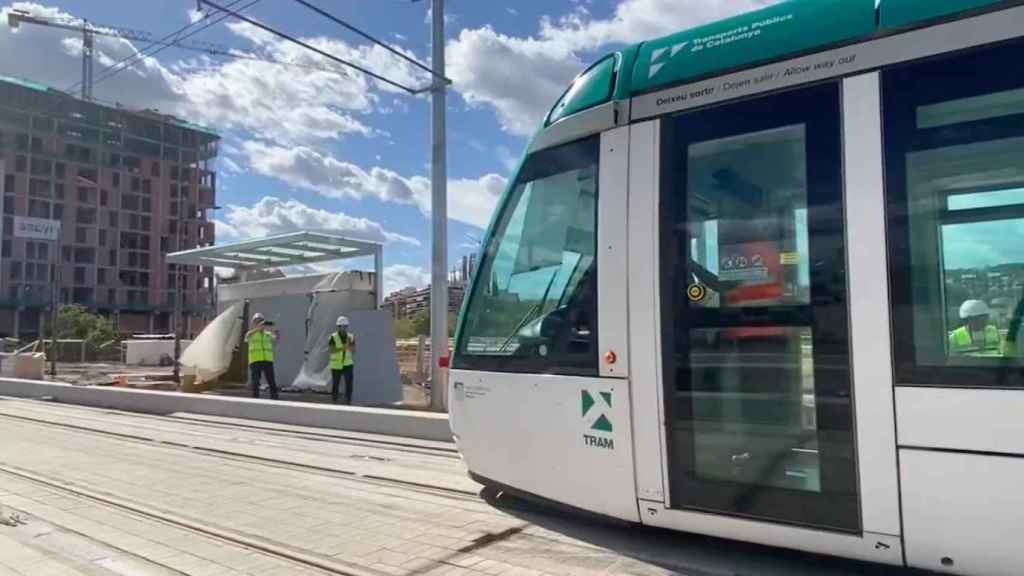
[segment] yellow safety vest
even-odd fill
[[[347,335],[347,342],[343,343],[339,334],[336,331],[331,337],[334,347],[331,351],[329,368],[333,370],[340,370],[346,367],[354,365],[354,360],[352,352],[352,346],[354,343],[354,337],[351,333]]]
[[[248,360],[250,364],[257,362],[273,362],[274,358],[274,342],[272,334],[265,330],[260,330],[250,334],[248,342]]]
[[[984,342],[973,342],[971,332],[967,326],[963,326],[953,331],[949,337],[949,344],[950,352],[955,353],[975,352],[986,350],[999,350],[1000,346],[1000,340],[998,329],[992,325],[987,325],[984,329]]]

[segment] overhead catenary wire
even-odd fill
[[[294,0],[294,1],[371,42],[380,46],[391,53],[438,78],[447,83],[451,83],[449,79],[436,75],[435,71],[429,66],[409,56],[400,50],[360,29],[336,16],[327,12],[305,0]]]
[[[302,40],[253,19],[247,17],[229,8],[223,7],[209,0],[198,0],[201,6],[208,5],[214,9],[228,14],[240,20],[287,41],[293,43],[333,61],[360,72],[378,81],[399,89],[410,94],[419,94],[426,89],[412,88],[373,72],[366,68],[357,64],[320,49]]]
[[[122,72],[147,57],[152,57],[178,42],[191,37],[224,20],[226,16],[219,17],[185,34],[185,30],[202,23],[209,19],[213,15],[204,15],[201,19],[186,25],[168,34],[134,54],[128,56],[106,68],[94,81],[94,85],[110,78]],[[243,10],[249,8],[261,0],[252,0],[241,9]],[[232,0],[230,5],[238,5],[243,0]],[[158,48],[151,52],[147,52],[154,47]],[[168,44],[158,45],[163,42],[168,42]],[[75,86],[69,89],[74,90]]]

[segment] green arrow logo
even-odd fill
[[[597,395],[601,400],[602,406],[593,421],[589,426],[590,430],[612,433],[613,429],[612,423],[606,415],[606,411],[612,407],[612,392],[601,392]],[[582,416],[586,419],[593,409],[599,403],[593,394],[586,390],[581,390],[581,404]]]

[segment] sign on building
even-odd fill
[[[55,241],[59,239],[61,225],[61,221],[28,217],[15,216],[13,220],[13,237]]]

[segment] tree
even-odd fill
[[[419,335],[430,336],[430,312],[426,311],[415,316],[409,320],[411,324],[412,335]],[[448,327],[449,337],[454,336],[457,320],[457,315],[453,312],[449,312],[448,317]]]
[[[119,342],[119,337],[110,320],[96,313],[81,305],[74,304],[70,305],[63,305],[58,309],[56,335],[58,339],[69,339],[84,340],[89,354],[94,355],[99,351],[115,345]]]

